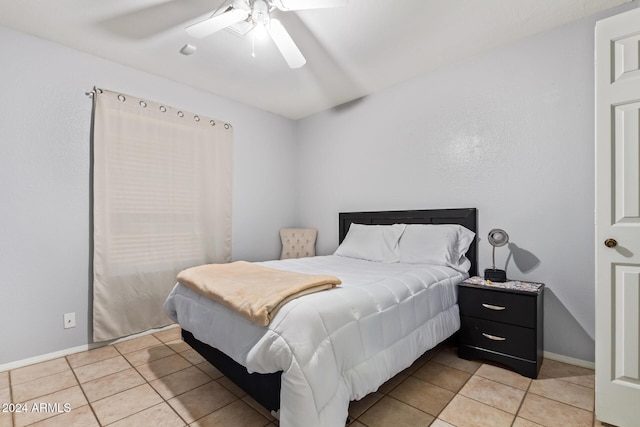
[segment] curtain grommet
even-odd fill
[[[117,98],[122,102],[123,102],[127,99],[126,98],[124,95],[120,94],[119,94]]]

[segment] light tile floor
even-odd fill
[[[155,334],[25,367],[0,373],[0,403],[6,412],[0,412],[0,427],[47,426],[118,426],[168,426],[277,426],[276,420],[180,339],[180,328],[173,328]],[[351,427],[423,426],[444,427],[471,427],[602,426],[594,417],[594,371],[545,359],[538,379],[533,381],[508,370],[490,364],[459,359],[450,343],[444,343],[424,355],[410,367],[387,382],[377,391],[350,405]],[[16,412],[26,406],[27,412]]]

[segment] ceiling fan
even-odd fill
[[[292,11],[309,9],[339,7],[347,4],[349,0],[232,0],[224,9],[222,13],[216,14],[204,20],[186,27],[187,34],[201,39],[225,28],[234,29],[243,36],[260,26],[264,28],[274,42],[290,68],[299,68],[307,62],[305,58],[279,19],[271,18],[270,13],[275,9],[283,11]]]

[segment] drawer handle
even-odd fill
[[[505,341],[506,339],[507,338],[491,335],[486,333],[482,333],[482,335],[491,340],[496,341]]]
[[[483,303],[482,306],[488,309],[495,310],[497,311],[504,310],[506,307],[494,305]]]

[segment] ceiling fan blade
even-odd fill
[[[188,34],[194,37],[201,38],[205,37],[225,28],[247,19],[249,14],[247,10],[236,8],[232,8],[219,15],[217,15],[187,27],[186,30]]]
[[[274,3],[278,9],[285,11],[291,11],[309,9],[329,8],[346,6],[350,0],[279,0]]]
[[[301,52],[298,48],[295,43],[279,20],[275,19],[271,19],[267,30],[279,50],[290,68],[301,68],[306,62],[306,60]]]

